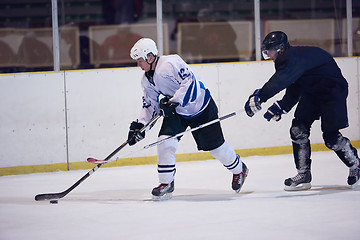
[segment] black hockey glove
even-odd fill
[[[179,104],[180,103],[169,102],[169,98],[167,97],[165,97],[161,99],[159,104],[160,110],[160,114],[164,117],[168,117],[173,115],[176,114],[176,110],[175,109]]]
[[[249,117],[253,117],[255,113],[262,109],[261,106],[261,102],[259,96],[261,89],[256,89],[252,95],[250,95],[246,103],[244,108],[245,108],[246,113]]]
[[[281,119],[281,115],[287,113],[283,108],[281,102],[282,101],[276,101],[272,106],[268,108],[267,112],[264,114],[264,118],[268,120],[267,121],[273,120],[278,121]]]
[[[143,139],[144,139],[145,135],[145,131],[141,132],[140,133],[140,129],[144,127],[144,124],[140,123],[137,121],[133,121],[130,126],[130,129],[128,135],[128,139],[127,141],[129,144],[131,146],[135,144]]]

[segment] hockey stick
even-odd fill
[[[99,160],[94,158],[88,158],[87,161],[91,163],[100,164],[104,164],[108,162],[112,157],[124,147],[125,147],[128,142],[129,141],[126,141],[116,149],[103,160]],[[158,114],[153,118],[143,127],[138,131],[143,132],[145,131],[145,130],[159,119],[161,115],[159,114]]]
[[[195,131],[205,127],[221,121],[234,116],[239,113],[245,111],[243,110],[242,110],[238,112],[233,112],[226,115],[205,123],[193,128],[191,128],[175,135],[174,136],[170,136],[161,140],[154,142],[143,147],[145,149],[147,149],[153,147],[171,139],[175,138],[180,137],[186,133]]]
[[[100,162],[92,169],[88,172],[80,179],[67,189],[65,191],[57,193],[51,193],[39,194],[35,196],[35,200],[37,201],[44,200],[49,200],[58,199],[62,198],[72,191],[75,188],[92,174],[104,164],[111,161],[109,161],[114,155],[128,144],[128,140],[122,144],[105,158],[104,160],[99,160],[93,159]],[[155,123],[155,121],[159,119],[160,118],[160,114],[158,114],[148,122],[144,127],[140,129],[141,132],[145,131],[147,127],[148,127]]]

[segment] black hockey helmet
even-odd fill
[[[264,39],[262,43],[262,52],[264,59],[269,59],[268,54],[267,56],[268,50],[274,49],[279,53],[285,50],[290,47],[287,36],[284,32],[280,31],[272,31],[274,32],[270,32]]]

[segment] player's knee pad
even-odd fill
[[[160,143],[157,147],[158,157],[158,163],[160,164],[175,163],[175,156],[178,145],[178,140],[177,138],[173,138],[163,142],[164,143]],[[160,137],[159,135],[158,141],[162,141],[161,140],[166,138],[170,136],[165,135],[161,135]]]
[[[323,138],[327,147],[335,152],[345,165],[351,168],[355,167],[359,165],[359,158],[357,152],[357,151],[351,144],[349,139],[345,137],[343,137],[341,133],[339,131],[335,131],[333,132],[327,132],[323,133]]]
[[[236,158],[236,154],[234,150],[225,142],[221,145],[221,146],[217,148],[210,151],[209,151],[212,156],[217,159],[224,164],[229,163],[227,162],[232,161]]]
[[[240,156],[236,154],[234,150],[225,142],[221,145],[221,146],[217,148],[210,151],[210,154],[218,160],[230,171],[235,174],[238,174],[242,169],[242,163],[240,159]]]
[[[335,131],[331,132],[324,132],[323,134],[323,138],[326,146],[330,149],[336,151],[343,149],[346,144],[348,140],[347,138],[343,137],[341,133],[338,131]]]
[[[309,141],[310,131],[310,126],[295,119],[292,121],[292,125],[290,129],[290,136],[293,142],[298,144],[305,143]]]

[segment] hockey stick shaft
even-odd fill
[[[226,115],[213,120],[206,123],[202,124],[198,126],[184,131],[173,136],[170,136],[161,140],[155,142],[147,145],[142,148],[147,149],[153,147],[171,139],[175,138],[180,137],[186,133],[195,131],[213,124],[229,118],[234,116],[238,113],[237,112],[233,112]]]
[[[124,147],[127,145],[128,141],[126,141],[116,149],[103,160],[99,160],[94,158],[88,158],[87,161],[95,164],[99,164],[97,163],[103,164],[108,163],[111,158]],[[140,132],[144,132],[148,127],[153,125],[161,116],[162,115],[158,114],[156,116],[151,119],[148,123],[139,130]]]
[[[124,147],[125,147],[128,142],[129,141],[126,141],[105,158],[104,161],[107,162],[118,152]],[[161,116],[162,115],[158,114],[150,120],[145,126],[140,129],[140,132],[143,132],[150,126],[160,118]]]
[[[103,165],[104,163],[99,163],[92,169],[88,172],[81,178],[71,186],[69,188],[62,192],[56,193],[51,193],[39,194],[35,196],[35,201],[46,200],[59,199],[64,197],[65,196],[69,193],[81,183],[85,180]],[[107,162],[118,152],[128,144],[128,140],[122,144],[105,158],[106,162],[105,163]],[[151,126],[153,124],[160,118],[160,114],[158,114],[153,118],[140,130],[141,132],[145,131],[147,127]]]

